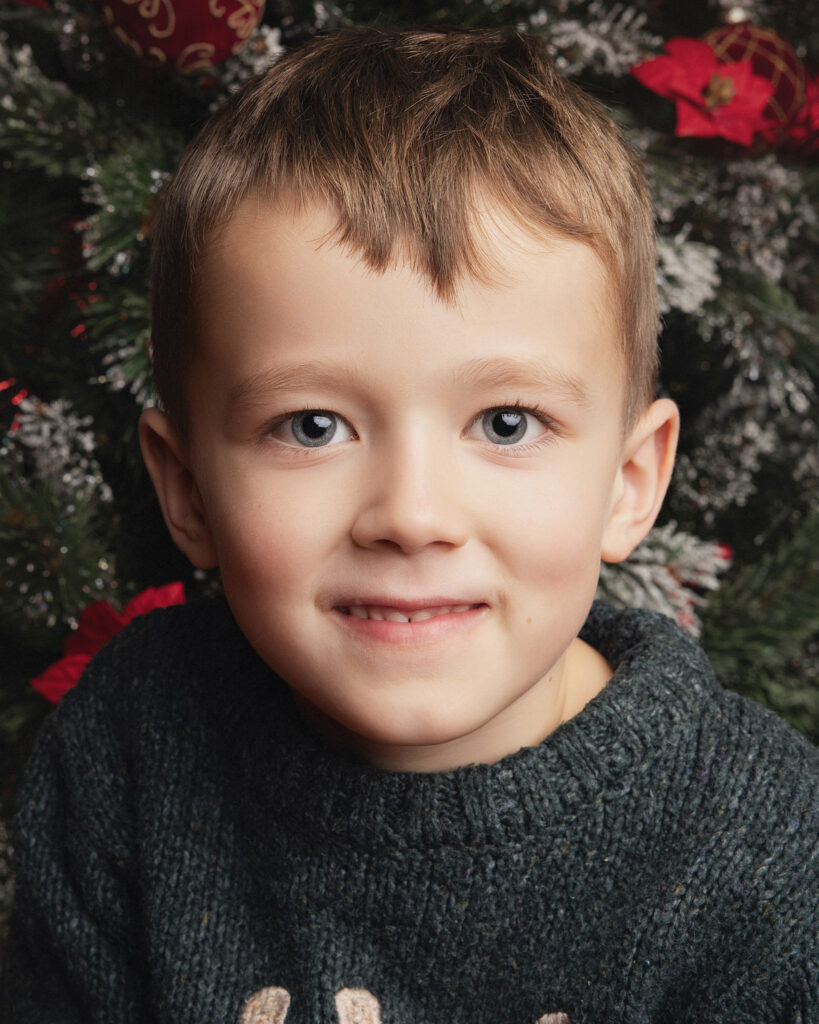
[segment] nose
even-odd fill
[[[406,554],[414,554],[432,545],[462,546],[468,538],[468,512],[453,460],[438,446],[420,443],[417,438],[409,443],[385,447],[372,458],[368,479],[363,481],[357,513],[352,528],[352,539],[359,547],[370,548],[390,547]]]

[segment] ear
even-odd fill
[[[174,542],[198,569],[213,568],[219,563],[208,526],[202,499],[189,464],[187,452],[166,414],[158,409],[152,408],[142,412],[139,423],[139,439],[143,458],[154,485],[165,521]]]
[[[679,431],[679,413],[676,405],[669,399],[661,399],[654,402],[641,417],[624,444],[622,462],[615,485],[613,505],[604,531],[601,558],[607,562],[618,562],[624,560],[649,532],[661,507],[671,476]]]

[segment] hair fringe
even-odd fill
[[[299,202],[326,201],[338,214],[334,241],[359,254],[375,270],[382,271],[406,257],[444,302],[454,300],[461,277],[492,283],[495,272],[491,247],[486,244],[482,213],[490,203],[535,236],[554,232],[590,244],[607,271],[616,326],[628,367],[627,423],[652,399],[657,371],[657,325],[653,217],[643,175],[634,154],[600,106],[556,70],[539,38],[507,30],[349,28],[315,39],[288,54],[236,93],[193,140],[163,194],[154,244],[152,282],[154,371],[162,401],[180,431],[185,427],[184,384],[195,344],[192,330],[197,264],[204,246],[251,192],[274,200],[289,192]]]

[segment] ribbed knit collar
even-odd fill
[[[270,828],[285,827],[319,843],[338,843],[372,852],[382,844],[429,849],[435,846],[484,846],[516,844],[553,830],[590,805],[631,788],[660,760],[673,761],[675,745],[698,729],[704,703],[719,690],[703,652],[665,617],[647,612],[614,609],[597,602],[580,635],[605,656],[616,672],[607,685],[585,708],[535,747],[525,748],[492,765],[473,765],[442,773],[390,773],[356,761],[330,748],[304,724],[285,687],[277,688],[268,707],[270,716],[254,713],[254,726],[246,731],[244,776],[264,788],[254,794],[265,806],[256,808]]]

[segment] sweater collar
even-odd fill
[[[703,652],[667,618],[654,612],[617,610],[596,601],[580,635],[605,656],[615,671],[607,686],[576,715],[534,747],[524,748],[492,765],[472,765],[441,773],[390,773],[331,749],[305,725],[284,683],[271,687],[270,672],[259,661],[247,707],[243,767],[245,792],[255,794],[257,820],[303,834],[306,841],[337,842],[371,851],[383,844],[407,847],[460,846],[518,843],[546,832],[606,798],[637,786],[659,761],[673,758],[673,749],[696,728],[706,699],[719,689]]]

